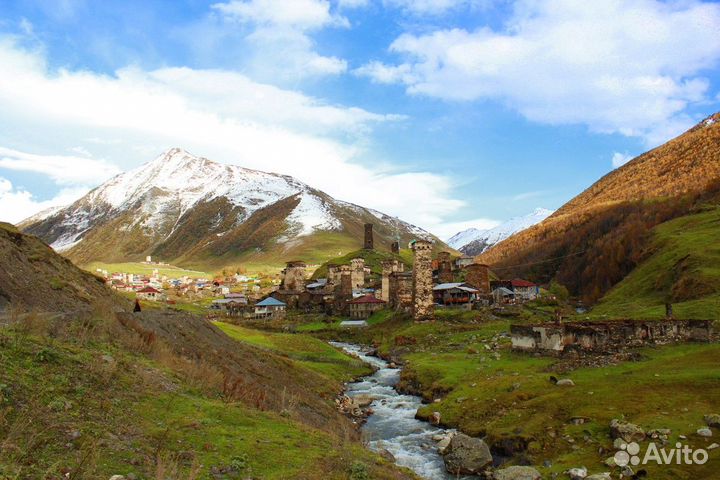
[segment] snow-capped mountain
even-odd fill
[[[468,255],[474,256],[482,253],[509,237],[517,233],[541,222],[551,215],[554,211],[542,208],[537,208],[531,213],[524,216],[514,217],[507,221],[491,229],[483,230],[472,228],[463,231],[456,234],[447,241],[448,245]]]
[[[361,245],[363,223],[375,223],[376,244],[391,243],[398,235],[403,239],[432,235],[416,227],[376,211],[337,200],[291,177],[222,164],[174,148],[138,168],[116,176],[68,207],[30,218],[21,224],[22,228],[42,238],[57,250],[82,263],[93,261],[124,261],[142,259],[146,255],[160,256],[163,260],[191,263],[200,258],[220,257],[238,259],[252,255],[262,257],[279,250],[288,255],[295,250],[303,251],[304,238],[321,233],[332,233],[327,245],[335,255],[340,245],[350,244],[347,237],[352,236]]]

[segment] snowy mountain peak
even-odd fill
[[[524,216],[514,217],[507,221],[491,229],[483,230],[472,228],[463,231],[456,234],[448,240],[448,245],[468,255],[479,255],[493,246],[511,236],[536,224],[541,222],[555,212],[544,208],[537,208],[531,213]]]
[[[243,232],[240,239],[251,239],[255,233],[262,237],[272,231],[265,244],[291,246],[302,243],[299,239],[319,231],[345,232],[344,223],[363,220],[381,224],[389,222],[383,214],[339,201],[291,177],[216,162],[192,154],[181,148],[171,148],[149,162],[112,178],[70,206],[26,222],[27,227],[42,233],[44,239],[60,252],[77,247],[81,251],[91,233],[110,225],[108,235],[127,235],[130,243],[145,245],[144,254],[158,248],[183,254],[179,246],[185,242],[186,231],[192,230],[191,236],[202,242],[198,249],[208,249],[252,219],[251,225],[258,225],[277,217],[264,231]],[[419,229],[398,220],[404,233],[416,235]],[[93,248],[100,250],[103,244],[93,244]]]

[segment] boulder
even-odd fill
[[[439,425],[441,420],[441,416],[440,412],[434,411],[429,418],[429,422],[434,425]]]
[[[614,439],[621,438],[627,442],[639,442],[644,440],[646,436],[644,430],[640,427],[634,424],[622,420],[614,419],[610,422],[611,437]]]
[[[575,386],[573,380],[569,379],[561,379],[556,382],[557,387],[558,386]]]
[[[451,432],[446,435],[440,440],[439,441],[437,445],[438,452],[442,455],[445,453],[452,439],[455,435],[457,433],[453,432]]]
[[[580,467],[578,468],[573,468],[566,471],[571,480],[582,480],[586,478],[588,473],[586,468],[584,467]]]
[[[605,473],[600,473],[591,475],[586,477],[585,480],[611,480],[612,478],[609,472],[603,472]]]
[[[459,433],[453,436],[444,454],[444,462],[447,471],[455,475],[470,475],[479,473],[487,466],[492,463],[493,459],[488,446],[482,439],[474,438],[464,434]]]
[[[542,480],[540,473],[534,468],[526,466],[511,466],[494,472],[494,480]]]
[[[386,460],[394,464],[396,460],[395,456],[388,450],[386,449],[382,449],[378,451],[379,455]]]
[[[704,427],[706,428],[701,428],[697,430],[696,434],[702,437],[709,438],[713,436],[713,434],[710,428]]]
[[[708,427],[719,428],[720,428],[720,415],[718,414],[710,414],[704,416],[704,420]]]
[[[369,395],[365,394],[361,394],[356,396],[352,398],[353,402],[356,406],[360,408],[364,408],[370,406],[375,399],[375,398]]]

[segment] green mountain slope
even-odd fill
[[[648,257],[606,295],[592,311],[592,315],[606,315],[614,317],[645,318],[662,318],[665,314],[665,302],[672,302],[675,317],[685,319],[720,319],[720,228],[720,205],[707,206],[705,211],[681,217],[661,224],[654,228]]]

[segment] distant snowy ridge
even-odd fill
[[[460,232],[454,235],[447,241],[448,245],[468,255],[474,256],[480,254],[509,237],[517,233],[541,222],[554,213],[553,211],[543,208],[537,208],[531,213],[524,216],[514,217],[507,221],[491,229],[482,230],[475,228],[471,228]]]

